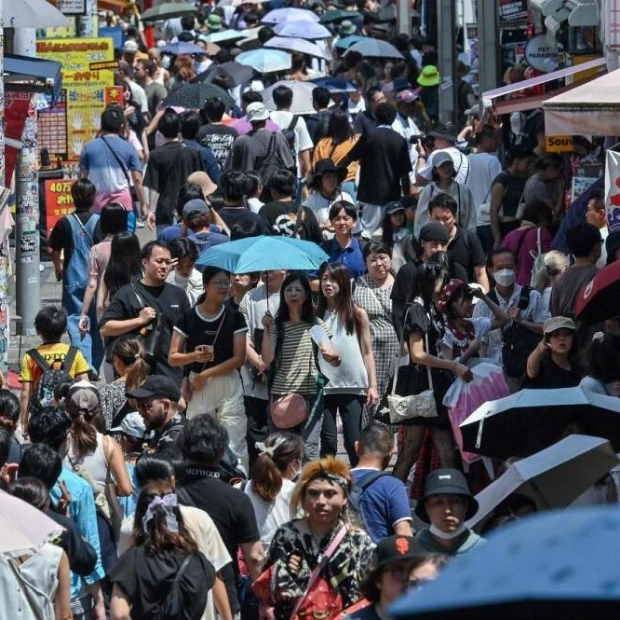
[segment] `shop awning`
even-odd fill
[[[57,99],[62,88],[61,63],[58,62],[10,54],[5,54],[4,59],[4,81],[8,88],[15,91],[39,92],[51,95],[53,102]]]
[[[547,135],[587,135],[616,136],[620,135],[620,69],[619,69],[549,99],[543,103],[545,119],[545,131]]]
[[[582,64],[576,65],[546,74],[488,91],[482,93],[482,100],[485,108],[492,108],[496,99],[503,96],[514,93],[546,83],[556,80],[565,78],[581,72],[604,67],[607,63],[606,58],[599,58]]]

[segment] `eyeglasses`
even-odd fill
[[[230,280],[214,280],[210,282],[210,283],[222,289],[228,288],[232,285],[231,284]]]

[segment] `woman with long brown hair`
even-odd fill
[[[148,483],[141,491],[135,512],[132,546],[122,555],[122,559],[108,575],[113,585],[111,604],[111,620],[124,620],[130,617],[135,620],[159,617],[174,617],[180,620],[197,620],[201,618],[207,603],[207,596],[215,581],[215,569],[202,553],[198,551],[196,543],[187,529],[178,505],[173,482],[167,479]],[[170,616],[173,603],[176,603],[175,616]],[[175,583],[178,589],[174,591]]]
[[[252,469],[252,477],[241,487],[251,500],[257,520],[262,543],[267,550],[276,531],[279,527],[290,520],[290,502],[295,485],[293,481],[300,472],[304,450],[303,442],[300,436],[289,432],[276,432],[268,436],[264,443],[260,442],[256,444],[259,455]]]
[[[355,443],[359,436],[364,405],[374,406],[378,400],[376,373],[372,348],[368,316],[365,310],[353,304],[350,273],[344,265],[337,263],[325,263],[319,273],[320,286],[316,314],[326,324],[332,335],[331,344],[342,362],[335,367],[319,361],[319,368],[329,381],[325,387],[323,423],[321,433],[321,456],[337,455],[337,441],[336,418],[338,411],[343,424],[344,442],[351,465],[357,465]]]
[[[119,426],[126,415],[135,410],[125,396],[126,391],[132,391],[138,388],[150,373],[150,366],[143,357],[144,351],[141,338],[133,336],[121,336],[115,342],[112,349],[112,364],[118,377],[115,381],[102,385],[99,391],[101,406],[100,416],[103,428],[107,433],[112,428]]]

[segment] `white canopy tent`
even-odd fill
[[[620,69],[618,69],[549,99],[543,103],[545,119],[545,134],[550,135],[583,135],[616,136],[620,135]]]

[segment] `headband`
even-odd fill
[[[313,476],[309,482],[319,479],[325,479],[334,483],[341,487],[346,494],[348,495],[350,491],[350,483],[348,479],[343,476],[339,474],[324,470],[320,470],[315,476]]]

